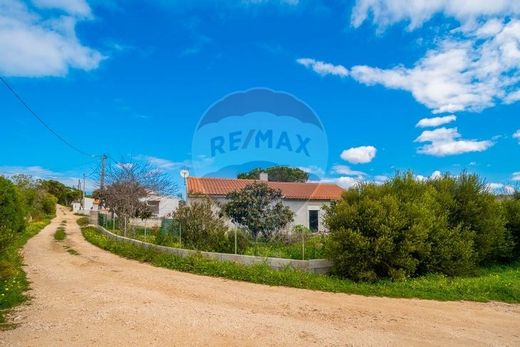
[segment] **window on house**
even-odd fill
[[[309,228],[312,232],[316,232],[318,231],[319,221],[319,211],[317,210],[310,210],[308,211],[309,215]]]

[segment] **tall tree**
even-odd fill
[[[275,166],[268,168],[256,168],[247,172],[238,174],[236,178],[243,179],[259,179],[261,172],[267,172],[269,181],[284,182],[306,182],[309,178],[309,174],[306,172],[298,168],[293,168],[285,166]]]
[[[255,182],[239,190],[229,193],[226,197],[228,201],[223,208],[224,212],[234,223],[247,228],[256,241],[260,234],[269,239],[274,232],[283,228],[293,220],[294,214],[289,208],[283,205],[282,200],[283,196],[280,190],[270,188],[265,183]]]

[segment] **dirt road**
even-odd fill
[[[444,302],[418,300],[375,298],[251,284],[176,272],[124,259],[101,250],[84,240],[72,214],[60,208],[56,219],[39,234],[29,241],[24,250],[27,274],[32,282],[32,302],[16,310],[13,316],[19,327],[13,330],[0,332],[0,344],[10,346],[111,345],[324,345],[520,345],[520,306],[496,303]],[[54,232],[62,220],[67,220],[67,239],[61,243],[53,239]],[[77,251],[79,255],[68,254],[65,245]]]

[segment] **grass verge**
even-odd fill
[[[98,247],[127,258],[149,263],[156,266],[197,274],[270,285],[284,286],[298,288],[374,296],[444,300],[497,301],[512,303],[520,303],[520,263],[507,266],[499,266],[480,270],[478,276],[450,278],[440,275],[431,275],[399,282],[381,281],[373,283],[355,282],[330,276],[304,272],[288,268],[277,270],[271,269],[267,264],[259,264],[251,266],[208,259],[201,256],[181,257],[163,253],[129,244],[111,240],[92,227],[84,227],[81,231],[87,240]]]
[[[30,238],[38,233],[51,221],[50,217],[41,221],[31,223],[27,226],[25,231],[17,236],[15,240],[0,256],[0,330],[11,327],[6,322],[5,317],[6,313],[13,307],[27,300],[26,290],[30,287],[25,273],[22,268],[23,263],[23,259],[20,253],[21,249]]]

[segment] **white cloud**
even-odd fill
[[[76,36],[75,28],[77,23],[90,15],[90,8],[86,2],[77,0],[73,1],[47,0],[36,1],[35,5],[44,8],[57,8],[63,10],[66,14],[50,16],[48,11],[38,11],[38,8],[30,8],[22,2],[17,0],[0,0],[0,53],[0,73],[7,76],[30,77],[55,76],[66,76],[70,68],[85,70],[91,70],[97,68],[103,57],[101,53],[82,44]],[[46,13],[45,17],[38,12]]]
[[[311,69],[315,72],[323,76],[328,75],[332,75],[342,77],[348,76],[349,72],[344,66],[340,65],[335,65],[321,61],[318,61],[314,59],[308,58],[300,58],[295,61],[300,64],[306,67]]]
[[[442,177],[442,173],[438,170],[434,171],[430,177],[432,179],[437,179]]]
[[[380,84],[388,88],[410,91],[416,100],[438,113],[443,112],[468,111],[480,111],[501,102],[509,104],[520,100],[520,21],[517,17],[520,13],[520,1],[490,0],[431,0],[427,1],[389,0],[358,0],[352,12],[352,26],[357,27],[370,18],[380,31],[390,25],[403,21],[408,22],[408,29],[412,30],[420,26],[439,13],[458,20],[461,25],[454,29],[448,30],[439,28],[440,35],[434,39],[437,45],[411,66],[398,65],[388,69],[384,69],[363,65],[354,66],[350,70],[350,75],[359,82],[369,85]]]
[[[493,193],[498,194],[505,194],[509,195],[514,193],[515,192],[515,188],[509,185],[507,185],[500,183],[493,183],[495,182],[486,184],[486,186],[487,190]]]
[[[519,129],[512,135],[513,137],[514,138],[520,140],[520,129]]]
[[[340,176],[342,177],[330,178],[324,178],[319,181],[319,182],[324,183],[334,183],[345,189],[351,188],[363,182],[364,181],[358,178],[354,178],[349,176]]]
[[[520,181],[520,172],[514,172],[512,175],[512,180],[515,181]]]
[[[456,128],[443,128],[445,127],[432,130],[423,131],[422,134],[414,141],[419,143],[426,142],[431,142],[418,148],[417,152],[423,154],[441,157],[443,156],[454,155],[470,152],[479,152],[484,151],[491,147],[494,143],[492,141],[486,140],[481,141],[460,139],[461,135]]]
[[[464,24],[471,24],[476,20],[480,18],[490,18],[498,16],[502,17],[507,15],[520,14],[520,4],[518,1],[502,0],[473,0],[469,1],[465,0],[417,0],[413,1],[405,0],[358,0],[352,12],[351,22],[354,27],[358,27],[364,22],[371,18],[373,24],[382,29],[390,25],[403,21],[409,22],[408,29],[412,30],[421,26],[436,14],[441,13],[448,17],[453,18]]]
[[[447,124],[456,120],[456,116],[454,115],[447,115],[449,116],[438,117],[428,118],[424,118],[419,121],[416,125],[416,127],[424,128],[425,127],[436,127],[442,125]]]
[[[349,167],[345,165],[334,165],[332,168],[333,173],[349,176],[363,176],[367,175],[365,173],[361,171],[353,170]]]
[[[372,161],[376,155],[377,149],[373,146],[362,146],[358,147],[354,147],[343,151],[340,156],[344,160],[354,164],[363,163],[368,163]]]

